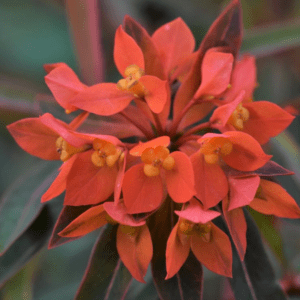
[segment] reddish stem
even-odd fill
[[[160,136],[164,135],[164,131],[162,125],[158,116],[159,115],[152,112],[154,118],[157,131],[159,136]]]
[[[130,122],[142,132],[148,140],[152,139],[154,136],[152,132],[150,132],[145,128],[135,121],[127,114],[123,111],[122,110],[119,114],[123,116],[124,118]]]
[[[76,118],[75,117],[69,125],[71,129],[75,130],[86,120],[89,115],[89,112],[85,111],[83,111],[83,112],[79,114]]]
[[[211,124],[210,122],[204,122],[206,123],[202,123],[186,131],[182,137],[186,137],[189,136],[194,133],[198,131],[202,130],[206,128],[210,128]]]
[[[187,112],[195,103],[196,102],[194,98],[190,100],[181,112],[178,117],[174,120],[169,132],[171,137],[172,136],[175,135],[178,127],[182,119]]]

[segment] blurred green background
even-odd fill
[[[0,173],[0,194],[2,201],[9,196],[14,187],[12,182],[18,182],[23,173],[38,164],[40,160],[29,155],[21,150],[12,139],[6,129],[6,125],[25,117],[37,116],[47,110],[57,116],[62,113],[62,109],[52,104],[50,92],[44,82],[43,63],[65,62],[76,71],[82,81],[88,84],[93,84],[103,80],[117,82],[119,76],[114,65],[112,53],[115,29],[121,24],[125,14],[129,14],[141,23],[151,33],[161,25],[179,16],[188,24],[196,38],[198,45],[211,24],[229,1],[215,0],[142,0],[130,0],[126,1],[110,0],[95,1],[81,0],[0,0]],[[243,10],[244,38],[241,52],[253,54],[257,57],[258,87],[255,93],[255,100],[268,100],[284,107],[289,106],[299,110],[300,106],[300,0],[241,0]],[[7,282],[2,291],[2,299],[72,299],[82,277],[96,233],[79,240],[52,250],[43,249],[28,265],[11,280]],[[278,179],[300,205],[300,121],[298,116],[287,131],[272,140],[264,149],[274,155],[275,161],[294,171],[295,175]],[[288,263],[286,268],[282,268],[271,249],[269,253],[279,278],[287,270],[300,271],[300,222],[284,220],[276,224],[283,237],[283,252]],[[219,299],[222,288],[219,284],[221,279],[207,272],[205,286],[204,299]],[[268,226],[263,223],[266,240],[270,243],[276,234]],[[149,284],[141,299],[153,299],[153,286]],[[136,296],[142,288],[137,284],[131,291],[132,298]],[[271,243],[271,248],[281,251],[281,243]]]

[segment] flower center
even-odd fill
[[[169,149],[163,146],[158,146],[154,148],[150,147],[145,149],[142,153],[141,158],[144,163],[145,163],[144,167],[144,171],[145,175],[150,177],[154,176],[158,176],[160,173],[160,167],[162,167],[166,170],[172,170],[175,164],[175,160],[171,155],[170,157],[170,153]]]
[[[250,115],[248,110],[244,107],[243,108],[242,103],[240,103],[230,117],[228,121],[228,123],[232,125],[238,130],[243,130],[244,126],[244,122],[248,121]]]
[[[200,235],[205,242],[210,242],[211,238],[211,223],[201,224],[194,223],[188,220],[184,219],[180,219],[178,229],[180,232],[188,236],[190,236],[195,233],[195,234]]]
[[[219,156],[222,155],[228,155],[232,152],[233,146],[231,142],[227,139],[222,137],[215,137],[217,138],[212,138],[204,141],[199,151],[199,153],[203,154],[204,156],[205,161],[210,164],[214,164],[219,163]]]
[[[144,75],[144,71],[136,65],[129,65],[125,70],[125,76],[127,77],[118,81],[117,85],[119,89],[128,91],[134,94],[134,96],[141,98],[143,98],[145,94],[145,89],[143,85],[139,82],[139,79]]]
[[[71,145],[61,137],[59,137],[56,141],[56,150],[60,155],[60,159],[64,162],[68,160],[74,154],[86,151],[89,147],[88,145],[85,145],[81,147],[77,148]]]
[[[113,167],[119,158],[121,159],[123,155],[122,151],[116,147],[116,146],[111,143],[104,140],[99,139],[95,139],[93,142],[93,147],[94,151],[91,157],[91,159],[94,165],[98,167],[102,167],[106,165],[109,167]]]

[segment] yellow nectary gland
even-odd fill
[[[116,148],[116,146],[111,143],[104,140],[99,139],[95,139],[93,142],[93,149],[95,150],[92,155],[91,158],[93,164],[98,167],[104,167],[102,166],[106,165],[109,167],[113,167],[120,157],[122,153],[121,150]]]
[[[184,219],[180,219],[178,227],[178,231],[179,231],[184,234],[187,235],[192,235],[192,234],[194,230],[194,228],[196,224],[188,220]]]
[[[200,235],[205,242],[210,242],[212,237],[211,226],[210,222],[205,224],[196,224],[194,228],[194,230],[196,233],[196,234]]]
[[[118,81],[117,85],[119,89],[128,91],[135,95],[136,97],[143,98],[145,94],[145,89],[143,85],[139,82],[139,79],[144,75],[144,71],[136,65],[131,65],[126,68],[124,73],[125,73],[126,78]]]
[[[243,130],[244,126],[244,122],[248,121],[250,116],[249,112],[246,108],[242,106],[242,103],[240,103],[230,117],[228,121],[228,123],[235,127],[238,130]]]
[[[219,156],[222,155],[228,155],[232,152],[233,148],[233,146],[231,142],[227,139],[223,137],[215,137],[217,138],[212,138],[207,140],[203,143],[201,149],[200,147],[199,153],[203,154],[204,156],[205,161],[210,164],[215,164],[219,163]]]
[[[88,145],[84,145],[84,146],[78,148],[71,145],[61,137],[59,137],[56,141],[56,150],[60,155],[60,159],[64,162],[68,160],[74,154],[86,151],[89,147]]]
[[[165,170],[172,170],[175,165],[175,161],[174,159],[171,155],[170,157],[170,153],[169,149],[163,146],[158,146],[155,148],[148,148],[143,151],[141,156],[141,160],[145,163],[144,170],[145,175],[150,177],[157,176],[160,174],[160,169],[158,169],[162,166]]]

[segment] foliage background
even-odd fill
[[[106,80],[116,82],[119,78],[113,60],[112,53],[115,29],[121,24],[125,14],[129,14],[143,24],[150,33],[164,23],[170,21],[179,16],[188,24],[196,38],[198,45],[209,27],[228,1],[216,0],[146,0],[142,1],[134,0],[123,1],[113,0],[92,1],[84,0],[0,0],[0,170],[0,227],[10,216],[3,217],[1,204],[14,194],[14,201],[24,202],[30,199],[32,192],[30,181],[40,179],[27,176],[27,170],[34,173],[38,168],[40,160],[29,155],[21,150],[10,136],[5,126],[24,117],[36,116],[47,110],[59,117],[62,113],[61,109],[47,101],[52,98],[44,82],[43,64],[63,61],[75,70],[83,82],[91,84]],[[267,100],[283,106],[291,105],[297,109],[300,109],[300,2],[296,0],[241,0],[243,9],[244,37],[242,52],[253,54],[257,57],[257,65],[259,86],[255,93],[255,100]],[[25,267],[17,272],[22,264],[9,269],[0,264],[0,279],[2,299],[72,299],[83,275],[93,243],[98,231],[79,240],[51,250],[43,247]],[[267,242],[270,256],[277,274],[278,278],[291,271],[300,273],[300,222],[287,220],[276,221],[276,230],[269,224],[271,220],[256,216]],[[272,140],[266,147],[266,151],[274,155],[274,160],[295,172],[292,177],[280,178],[282,184],[300,205],[300,120],[298,116],[287,131]],[[204,299],[231,299],[226,285],[221,278],[208,272],[205,274]],[[150,282],[142,292],[143,287],[135,281],[128,295],[128,299],[155,299],[154,287]],[[96,20],[97,27],[90,26],[89,18]],[[56,199],[56,205],[58,212],[61,207],[61,200]],[[94,11],[91,5],[95,2],[99,10]],[[22,189],[16,195],[16,187],[22,185]],[[37,101],[37,95],[45,101]],[[95,52],[100,49],[100,56]],[[15,276],[6,282],[11,275]],[[54,169],[54,163],[49,169]],[[16,208],[13,212],[18,213]]]

